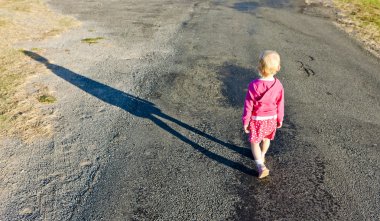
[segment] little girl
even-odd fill
[[[258,69],[261,78],[253,80],[249,85],[245,100],[243,115],[242,116],[243,126],[245,133],[249,133],[249,141],[251,144],[251,148],[259,174],[259,179],[269,175],[269,171],[264,164],[265,160],[265,156],[270,144],[270,140],[274,139],[276,128],[281,128],[284,114],[284,90],[280,81],[273,76],[280,70],[280,57],[278,53],[274,51],[266,50],[260,55]]]

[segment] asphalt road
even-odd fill
[[[380,62],[334,26],[331,19],[293,1],[251,1],[247,2],[227,0],[203,1],[168,0],[164,1],[140,1],[102,0],[94,1],[52,0],[48,3],[55,9],[75,16],[84,23],[82,27],[53,40],[27,44],[47,49],[43,54],[25,53],[53,73],[38,80],[53,88],[58,99],[55,110],[57,116],[56,133],[51,140],[35,142],[32,146],[39,149],[28,156],[26,167],[28,176],[4,205],[0,220],[26,219],[43,220],[380,220]],[[242,131],[240,118],[247,85],[256,76],[255,67],[259,53],[265,49],[276,49],[282,57],[282,69],[278,75],[285,88],[285,121],[269,151],[267,161],[272,175],[259,181],[246,139]],[[87,45],[80,42],[83,37],[105,37],[99,44]],[[25,144],[9,140],[16,150],[21,149]]]

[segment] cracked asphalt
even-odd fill
[[[32,60],[43,65],[51,72],[33,80],[51,87],[58,101],[53,107],[56,120],[54,127],[56,132],[52,138],[25,144],[13,137],[2,142],[2,157],[23,156],[14,166],[19,170],[2,182],[2,187],[11,189],[0,207],[0,220],[380,220],[380,72],[380,61],[333,25],[332,19],[304,6],[301,1],[165,0],[62,1],[50,0],[49,5],[54,9],[74,16],[82,22],[82,26],[54,39],[22,44],[27,48],[44,48],[43,53],[25,52]],[[259,53],[267,48],[277,50],[282,58],[282,69],[278,75],[285,88],[285,121],[269,150],[267,163],[272,175],[259,181],[248,145],[240,121],[247,84],[257,76],[255,69]],[[96,44],[85,44],[80,40],[89,37],[104,37]]]

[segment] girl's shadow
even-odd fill
[[[184,142],[188,144],[211,159],[237,170],[250,175],[256,175],[255,171],[241,164],[228,159],[212,152],[178,132],[163,121],[160,118],[168,120],[190,131],[241,154],[247,157],[251,158],[251,154],[249,149],[236,146],[218,139],[187,124],[164,113],[152,103],[148,101],[129,94],[83,76],[63,67],[50,63],[47,59],[31,51],[24,51],[24,54],[37,61],[42,63],[56,75],[95,97],[107,103],[120,108],[138,117],[149,119],[161,128],[165,130]]]

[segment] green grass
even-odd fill
[[[101,37],[98,37],[94,38],[86,38],[81,40],[81,42],[87,43],[90,44],[98,43],[100,39],[101,40],[105,39],[102,37]]]
[[[348,4],[351,6],[346,6],[345,10],[351,10],[350,16],[351,16],[355,19],[363,22],[363,25],[371,25],[369,24],[375,25],[380,31],[380,0],[334,0],[337,2]]]
[[[31,48],[31,51],[35,52],[39,52],[42,51],[42,48],[38,48],[34,47],[35,48]],[[24,51],[23,48],[21,52],[25,53],[25,49]]]
[[[380,31],[380,0],[355,0],[357,6],[361,9],[358,13],[358,18],[364,22],[367,24],[365,25],[374,24]]]
[[[38,97],[38,101],[42,103],[48,104],[50,103],[54,103],[56,100],[56,98],[50,95],[42,95]]]
[[[378,0],[357,0],[358,2],[362,2],[364,4],[371,6],[378,7],[376,8],[380,9],[380,1]]]

